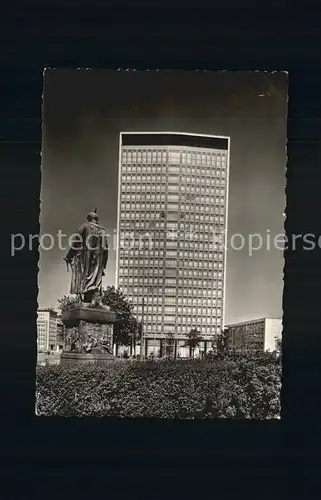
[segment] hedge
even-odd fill
[[[194,418],[244,418],[267,419],[280,418],[281,362],[274,356],[262,356],[255,359],[245,358],[205,360],[169,361],[148,361],[140,363],[127,361],[110,365],[85,365],[73,367],[64,367],[54,365],[37,368],[36,415],[83,416],[97,416],[175,418],[189,419]]]

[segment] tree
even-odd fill
[[[65,341],[65,329],[64,324],[62,320],[62,313],[69,308],[74,305],[79,304],[79,298],[75,296],[71,295],[64,295],[62,298],[58,299],[58,304],[57,327],[57,343],[62,344],[64,350],[66,348]]]
[[[203,337],[201,336],[199,331],[195,327],[191,329],[191,330],[187,335],[187,339],[184,345],[189,347],[190,355],[190,357],[194,357],[195,348],[199,346],[200,341],[202,341]]]
[[[282,340],[281,338],[277,338],[276,341],[276,346],[275,350],[278,356],[281,356],[282,354]]]
[[[217,355],[221,357],[224,357],[228,355],[229,351],[228,329],[226,328],[221,331],[221,333],[217,335],[216,340],[216,347]]]
[[[64,322],[63,324],[61,313],[58,313],[57,318],[57,337],[56,337],[58,346],[59,345],[62,345],[64,349],[65,347],[65,338],[64,331],[65,331]]]
[[[60,314],[71,306],[75,305],[79,303],[79,301],[78,297],[71,295],[64,295],[62,298],[58,299],[58,308],[60,312]]]
[[[116,344],[116,354],[120,345],[129,346],[132,342],[132,337],[135,333],[137,328],[137,322],[133,312],[133,306],[128,301],[125,295],[121,291],[113,286],[108,286],[102,293],[102,303],[109,306],[112,311],[116,314],[116,322],[114,326],[113,342]],[[71,306],[79,303],[78,297],[65,295],[60,299],[58,301],[58,307],[61,313]]]
[[[140,349],[143,349],[142,343],[143,331],[143,326],[141,321],[136,320],[136,326],[134,334],[134,341],[136,344],[136,340],[138,340],[140,344]],[[135,348],[135,344],[134,345]]]
[[[173,332],[169,332],[166,337],[165,352],[165,356],[169,358],[172,358],[174,354],[175,342],[175,336]]]
[[[114,326],[114,332],[113,341],[116,346],[116,355],[119,345],[130,346],[132,342],[132,337],[135,333],[137,328],[137,321],[133,313],[133,308],[132,304],[128,302],[127,297],[123,294],[121,290],[117,289],[113,286],[109,286],[102,292],[102,303],[109,306],[112,311],[116,314],[116,322]]]

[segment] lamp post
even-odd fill
[[[145,299],[144,295],[145,283],[145,266],[144,257],[144,253],[143,251],[143,255],[142,276],[142,291],[143,289],[142,298],[142,304],[141,325],[141,331],[140,352],[140,361],[142,361],[144,356],[145,336],[144,331],[145,309]],[[140,242],[139,240],[138,251],[138,262],[140,262],[141,254]],[[138,271],[138,278],[139,278],[140,274]],[[140,267],[138,265],[138,270],[139,270]]]
[[[132,332],[131,337],[131,357],[133,360],[135,353],[135,338],[137,327],[137,323],[136,323],[135,327]]]
[[[142,302],[142,309],[141,328],[141,332],[140,351],[140,361],[144,360],[143,359],[144,341],[144,313],[145,299],[143,295]]]
[[[142,288],[143,292],[142,303],[141,326],[140,350],[140,361],[143,361],[144,337],[144,306],[145,308],[144,292],[145,278],[144,280],[145,275],[144,268],[145,270],[144,259],[144,253],[143,256],[142,277]],[[138,243],[138,256],[137,254],[138,262],[138,291],[140,287],[139,282],[140,274],[139,270],[140,270],[141,249],[140,244],[140,240]],[[133,223],[133,229],[134,233],[139,234],[141,233],[141,231],[137,231],[135,223]],[[138,319],[137,322],[136,332],[138,335]],[[134,249],[135,247],[135,242],[134,244]]]
[[[141,331],[140,354],[140,360],[143,361],[145,342],[145,334],[144,330],[145,314],[145,299],[144,295],[145,285],[145,272],[144,251],[143,254],[142,278],[142,288],[143,292],[142,303],[141,326]],[[149,222],[149,229],[155,227],[156,219]],[[138,262],[140,262],[141,254],[140,242],[139,240],[138,251]],[[165,212],[161,211],[159,215],[161,220],[165,218]],[[149,291],[154,288],[151,286],[147,286],[147,292],[146,296],[149,297]],[[140,234],[141,232],[144,233],[144,231],[137,231],[136,226],[134,226],[134,232]],[[140,275],[139,270],[140,266],[138,266],[138,278]],[[147,308],[148,306],[148,300],[147,302]]]

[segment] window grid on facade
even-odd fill
[[[209,335],[209,329],[214,335],[222,313],[222,307],[214,307],[214,300],[222,300],[224,260],[224,253],[214,252],[212,237],[214,229],[225,225],[227,162],[228,152],[189,147],[155,146],[156,147],[122,146],[120,201],[120,211],[121,233],[132,224],[136,224],[136,229],[147,229],[154,243],[149,254],[140,248],[140,254],[144,253],[144,264],[136,255],[128,257],[131,250],[123,252],[119,249],[118,272],[118,280],[119,286],[123,285],[123,290],[130,292],[129,298],[133,303],[137,313],[141,312],[142,298],[145,293],[145,321],[148,333],[165,333],[172,329],[175,334],[185,334],[193,326],[200,327],[202,335]],[[137,277],[142,278],[141,287],[133,286],[129,287]],[[189,309],[181,309],[180,302],[186,298]],[[172,269],[174,274],[166,275]]]

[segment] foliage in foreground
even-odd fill
[[[115,363],[107,366],[87,365],[76,367],[46,366],[37,368],[37,400],[36,407],[38,415],[83,416],[145,417],[168,418],[248,418],[265,419],[278,418],[280,413],[281,362],[273,355],[262,355],[255,359],[244,357],[238,359],[192,360],[175,362],[169,361],[150,361],[141,363],[128,361]]]

